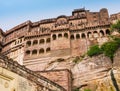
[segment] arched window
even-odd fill
[[[30,50],[27,50],[26,53],[26,55],[30,55]]]
[[[104,35],[104,34],[103,30],[100,30],[100,37],[103,37]]]
[[[68,38],[68,34],[66,33],[64,33],[64,37],[67,38]]]
[[[87,35],[88,38],[91,38],[92,37],[92,33],[90,32],[88,32]]]
[[[39,51],[40,54],[43,54],[44,53],[44,49],[42,47]]]
[[[46,42],[49,43],[50,43],[50,38],[47,38]]]
[[[78,34],[76,34],[76,39],[80,39],[80,35]]]
[[[33,45],[37,45],[38,44],[38,40],[34,40],[33,43]]]
[[[106,31],[106,35],[110,35],[110,30],[108,28]]]
[[[58,38],[61,38],[62,36],[62,34],[58,34]]]
[[[32,51],[32,55],[36,55],[37,54],[37,50],[36,49]]]
[[[83,37],[81,38],[86,38],[85,34],[83,32],[81,36]]]
[[[48,48],[47,47],[46,52],[48,52],[52,49]]]
[[[26,45],[29,46],[31,46],[31,41],[27,41]]]
[[[96,31],[93,32],[94,38],[100,37],[98,35],[98,32]]]
[[[56,40],[56,35],[55,34],[52,36],[53,40]]]
[[[40,41],[40,44],[44,44],[45,42],[44,38],[43,40],[42,38]]]
[[[71,35],[70,39],[71,37],[71,40],[74,40],[74,35]]]

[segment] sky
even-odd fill
[[[120,0],[0,0],[0,28],[5,31],[10,29],[28,20],[32,20],[30,21],[35,22],[43,19],[54,18],[58,17],[60,15],[65,15],[69,16],[71,15],[73,10],[76,9],[83,8],[84,6],[87,10],[94,11],[98,11],[102,8],[107,8],[110,14],[112,14],[120,12]]]

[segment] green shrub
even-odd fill
[[[117,42],[118,45],[120,45],[120,38],[119,37],[115,37],[115,35],[113,39],[116,43]]]
[[[114,41],[112,41],[104,43],[101,47],[101,49],[106,56],[108,56],[113,62],[113,58],[115,53],[118,48],[119,45],[118,42]]]
[[[101,54],[102,52],[98,45],[95,45],[91,46],[87,53],[88,55],[88,56],[92,57],[92,56]]]
[[[102,53],[103,53],[110,58],[113,63],[113,58],[115,53],[120,46],[120,38],[115,36],[111,36],[112,40],[103,44],[99,49],[99,46],[97,45],[91,46],[89,50],[87,52],[88,56],[92,57],[92,56],[101,54]]]
[[[120,21],[115,22],[117,23],[111,25],[111,31],[118,31],[120,34]]]

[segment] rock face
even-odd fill
[[[115,87],[115,84],[119,85],[118,86],[119,89],[120,87],[120,71],[119,67],[120,61],[119,55],[120,57],[120,48],[119,50],[116,54],[114,58],[114,60],[115,60],[113,64],[112,64],[111,60],[107,57],[103,55],[96,56],[91,58],[89,57],[82,57],[70,58],[63,60],[60,61],[60,59],[54,61],[48,64],[48,65],[45,69],[45,70],[68,69],[72,72],[72,79],[73,79],[72,81],[73,85],[72,83],[73,88],[80,88],[81,91],[87,88],[91,89],[93,91],[117,91]],[[116,80],[116,83],[114,83],[114,80]],[[112,72],[114,73],[111,73]]]

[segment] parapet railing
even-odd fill
[[[13,61],[13,60],[8,58],[7,56],[0,54],[0,67],[4,68],[21,76],[35,83],[39,86],[45,88],[50,90],[48,91],[66,91],[63,87],[46,78],[45,77],[35,73],[35,72],[30,70],[24,66],[22,65],[21,65],[15,61]]]

